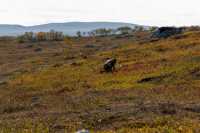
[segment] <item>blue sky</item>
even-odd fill
[[[32,25],[48,23],[54,22],[83,21],[104,21],[127,22],[140,24],[147,25],[167,26],[200,25],[200,1],[196,0],[0,0],[0,24],[11,24]]]

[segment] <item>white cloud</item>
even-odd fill
[[[199,6],[200,2],[196,0],[159,0],[0,0],[0,23],[31,25],[43,23],[54,22],[77,21],[116,21],[129,22],[147,25],[196,25],[200,24],[200,10]]]

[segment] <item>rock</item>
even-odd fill
[[[2,85],[6,85],[8,83],[5,81],[0,81],[0,87]]]
[[[61,67],[63,65],[58,63],[56,64],[54,64],[53,67],[58,68],[56,67]]]
[[[153,82],[160,82],[164,80],[164,79],[169,77],[172,75],[170,74],[165,74],[167,75],[163,75],[151,77],[144,78],[138,81],[138,83],[142,83]]]
[[[169,27],[162,27],[158,28],[154,33],[153,31],[152,38],[165,38],[169,37],[173,35],[180,34],[183,32],[183,28]]]
[[[33,50],[36,52],[41,52],[42,50],[42,48],[37,48]]]
[[[79,62],[73,62],[69,64],[72,66],[81,66],[83,64]]]
[[[177,112],[177,105],[173,103],[163,103],[161,104],[160,105],[160,109],[158,110],[160,110],[162,114],[169,115],[175,115]]]
[[[95,44],[88,44],[83,47],[87,48],[96,48]]]
[[[79,53],[79,54],[83,59],[87,59],[87,56],[82,53]]]
[[[34,46],[32,45],[28,45],[24,48],[32,48]]]
[[[37,96],[33,96],[35,97],[32,97],[31,101],[34,102],[38,102],[40,98]]]

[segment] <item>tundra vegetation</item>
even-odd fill
[[[188,28],[183,33],[165,38],[161,38],[151,39],[151,31],[140,30],[137,32],[131,32],[129,37],[118,37],[118,35],[101,36],[71,37],[65,37],[63,40],[57,41],[53,38],[52,41],[25,41],[20,44],[17,38],[9,37],[4,37],[0,38],[0,132],[5,133],[67,133],[74,132],[80,129],[86,129],[93,133],[180,133],[200,133],[200,31],[197,27]],[[116,70],[112,73],[100,73],[104,62],[109,58],[117,58]],[[25,34],[28,35],[32,36],[31,32]]]

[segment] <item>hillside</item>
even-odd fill
[[[14,132],[18,133],[33,132],[58,133],[67,133],[76,131],[83,128],[88,129],[97,133],[150,133],[154,132],[169,133],[191,133],[199,132],[200,128],[200,119],[199,121],[200,109],[200,32],[187,32],[183,34],[165,39],[150,41],[144,38],[136,39],[132,37],[127,38],[107,37],[100,37],[92,38],[88,37],[82,38],[72,38],[70,42],[42,42],[18,44],[15,40],[0,40],[0,131],[8,133]],[[106,59],[114,56],[117,60],[116,72],[112,73],[101,73],[102,66]]]
[[[67,23],[54,23],[39,25],[33,26],[29,26],[11,25],[1,25],[0,23],[0,36],[6,36],[4,35],[13,36],[20,35],[24,33],[25,32],[47,32],[53,29],[54,30],[63,32],[64,34],[71,35],[76,35],[76,32],[79,31],[84,32],[88,32],[96,29],[103,28],[107,28],[116,29],[120,27],[127,26],[133,27],[135,26],[134,24],[126,23],[108,22],[69,22]]]

